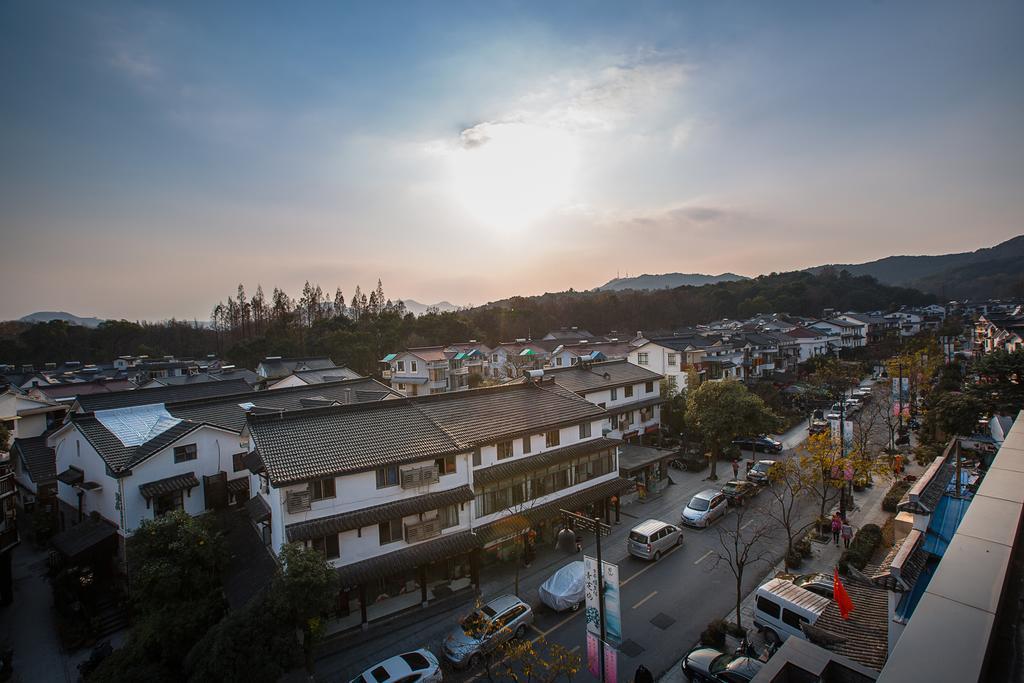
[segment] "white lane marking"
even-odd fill
[[[571,653],[574,653],[581,648],[580,647],[579,645],[574,645],[570,650]]]
[[[745,530],[749,525],[753,523],[754,519],[751,519],[741,526],[741,530]]]
[[[695,565],[699,564],[712,555],[714,551],[709,550],[708,552],[707,552],[694,562],[694,566]]]
[[[642,599],[631,608],[635,610],[655,596],[659,591],[655,590]]]

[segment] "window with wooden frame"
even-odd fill
[[[311,499],[315,501],[320,500],[336,498],[335,479],[331,477],[313,480],[310,484]]]
[[[233,472],[239,472],[247,469],[244,460],[246,453],[241,451],[240,453],[236,453],[232,456],[233,462]]]
[[[448,474],[452,474],[456,472],[456,463],[455,456],[447,456],[442,458],[438,458],[434,461],[438,471],[439,476],[443,476]]]
[[[532,436],[527,436],[522,438],[522,449],[524,454],[529,454],[532,450],[532,443],[531,445]]]
[[[585,439],[590,437],[592,433],[592,427],[590,422],[586,422],[579,425],[579,439]]]
[[[403,540],[403,527],[401,518],[395,518],[379,524],[379,539],[380,545],[383,545]]]
[[[560,443],[560,434],[559,430],[554,430],[546,432],[545,437],[545,443],[547,448],[557,447]]]
[[[512,441],[504,441],[497,444],[497,459],[501,460],[509,458],[513,456],[513,445]]]
[[[376,488],[379,489],[400,485],[399,467],[395,466],[387,466],[376,470]]]
[[[629,398],[633,397],[634,393],[634,389],[632,385],[628,385],[623,388],[624,392],[624,397]]]
[[[174,463],[180,463],[197,459],[197,444],[187,444],[186,445],[174,447]]]
[[[337,559],[340,555],[339,538],[337,533],[311,539],[310,544],[312,548],[322,553],[326,559]]]

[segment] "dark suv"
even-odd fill
[[[783,449],[782,443],[766,436],[761,436],[757,437],[748,437],[738,438],[732,441],[732,445],[744,450],[750,450],[775,454],[781,453]]]

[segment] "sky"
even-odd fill
[[[0,320],[44,309],[126,319],[203,318],[243,282],[249,292],[279,286],[297,297],[305,280],[350,294],[382,280],[388,297],[477,305],[509,296],[596,287],[618,275],[669,272],[762,274],[834,262],[859,262],[896,254],[934,254],[974,250],[1022,234],[1024,159],[1024,3],[954,2],[408,2],[90,2],[9,1],[0,5],[0,307]]]

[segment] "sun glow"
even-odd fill
[[[526,226],[568,202],[577,165],[578,149],[570,133],[555,129],[521,123],[479,124],[462,134],[462,144],[452,157],[452,185],[454,196],[477,221],[495,228],[508,229]]]

